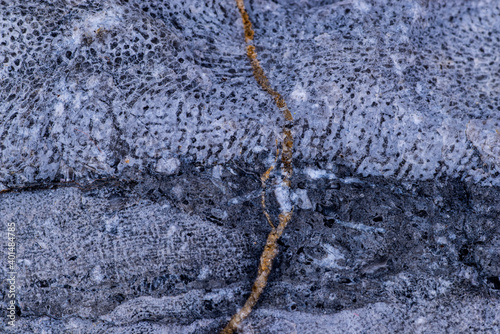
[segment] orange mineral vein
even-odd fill
[[[285,122],[282,132],[281,155],[282,186],[285,188],[290,188],[290,181],[293,171],[292,162],[293,140],[291,129],[292,125],[293,117],[282,96],[276,91],[270,87],[269,81],[259,63],[253,42],[254,32],[252,28],[252,24],[245,9],[243,0],[235,0],[243,21],[247,55],[251,62],[254,78],[258,83],[274,100],[278,109],[282,112]],[[272,263],[278,252],[278,246],[277,242],[291,218],[293,212],[286,210],[287,206],[282,207],[278,220],[278,227],[274,226],[266,209],[265,200],[265,184],[274,168],[273,164],[261,177],[263,190],[262,197],[262,205],[264,213],[272,228],[269,234],[262,254],[260,260],[257,277],[253,285],[251,294],[244,305],[231,319],[227,326],[222,330],[221,334],[229,334],[234,332],[240,325],[243,320],[248,316],[260,297],[267,283],[267,280],[272,268]]]

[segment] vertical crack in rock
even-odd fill
[[[290,204],[289,193],[290,181],[293,171],[292,162],[293,138],[291,130],[293,118],[282,96],[276,91],[270,87],[269,81],[259,63],[253,42],[254,32],[252,28],[252,24],[245,9],[243,0],[235,0],[243,22],[247,54],[251,62],[254,77],[257,82],[268,94],[272,96],[278,108],[282,113],[285,121],[282,132],[281,170],[282,174],[281,184],[277,187],[275,192],[280,208],[279,222],[277,227],[274,226],[266,209],[265,191],[266,183],[275,167],[274,164],[262,174],[261,179],[263,188],[261,201],[264,213],[272,229],[268,236],[260,261],[257,277],[254,282],[251,294],[244,305],[231,319],[227,326],[222,330],[221,334],[229,334],[234,332],[249,314],[257,302],[265,287],[272,268],[272,263],[278,252],[278,247],[277,242],[283,233],[287,224],[291,219],[293,210]]]

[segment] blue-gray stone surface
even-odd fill
[[[284,122],[271,97],[256,83],[246,53],[241,18],[234,1],[44,0],[0,1],[0,225],[17,224],[17,327],[9,331],[24,333],[210,333],[219,331],[248,296],[269,227],[262,212],[260,175],[273,163]],[[258,1],[244,1],[255,31],[256,52],[272,87],[282,94],[293,114],[293,175],[290,196],[295,214],[280,243],[280,251],[266,291],[242,329],[242,333],[500,333],[500,1],[318,1]],[[6,233],[1,236],[0,324],[6,325],[7,290]],[[268,208],[275,219],[280,209],[273,192],[276,170],[268,183]]]
[[[2,1],[0,55],[2,88],[0,92],[0,181],[5,187],[68,177],[86,177],[120,175],[124,168],[146,169],[173,157],[207,165],[239,160],[249,163],[262,160],[258,153],[274,154],[275,139],[280,133],[280,116],[266,92],[262,91],[252,76],[251,67],[245,53],[242,24],[234,0],[210,2],[201,1],[176,2],[146,1],[40,1]],[[294,116],[294,160],[309,162],[324,160],[348,165],[361,174],[420,180],[446,176],[487,184],[499,184],[500,68],[498,57],[500,25],[499,1],[422,1],[396,2],[360,1],[250,2],[247,9],[254,24],[258,56],[274,88],[284,96]]]

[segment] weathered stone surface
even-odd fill
[[[221,329],[248,295],[269,227],[261,209],[261,175],[273,163],[282,125],[280,113],[254,79],[248,62],[239,14],[233,0],[221,1],[0,1],[0,226],[15,222],[17,253],[17,326],[12,333],[214,333]],[[241,332],[246,333],[441,333],[500,333],[500,262],[499,65],[500,1],[246,1],[255,32],[256,52],[273,88],[281,93],[293,113],[294,169],[290,194],[295,213],[280,242],[280,251],[266,290]],[[5,326],[7,295],[6,236],[1,237],[0,323]],[[275,220],[284,201],[275,198],[279,167],[271,175],[267,189],[268,211]]]
[[[28,331],[41,332],[50,328],[54,333],[75,328],[91,333],[108,332],[147,332],[210,333],[220,329],[248,294],[269,227],[262,214],[259,200],[260,184],[254,170],[228,165],[196,170],[182,165],[183,174],[174,176],[149,176],[136,183],[115,183],[83,190],[72,188],[3,194],[0,209],[1,222],[15,222],[18,229],[18,303],[22,320],[19,324]],[[292,188],[297,193],[306,193],[312,208],[300,208],[304,195],[296,197],[294,219],[281,240],[280,252],[267,289],[255,313],[246,324],[244,332],[293,333],[286,328],[295,328],[298,333],[329,332],[357,333],[366,330],[383,333],[385,327],[390,332],[466,331],[469,327],[481,332],[496,332],[499,327],[498,305],[500,284],[499,237],[500,189],[477,186],[458,181],[391,182],[381,178],[355,178],[346,170],[328,174],[312,168],[298,169]],[[269,188],[270,212],[274,218],[280,211]],[[1,267],[2,278],[7,275],[6,267]]]
[[[119,175],[126,166],[141,169],[154,168],[159,160],[174,157],[210,166],[236,159],[251,164],[260,160],[259,151],[274,155],[275,140],[280,132],[280,116],[267,95],[253,79],[249,62],[245,54],[242,26],[234,0],[177,2],[108,0],[90,4],[84,1],[2,1],[1,12],[2,35],[0,47],[2,88],[0,92],[0,182],[8,186],[63,178],[69,168],[76,177],[87,177]],[[479,132],[492,130],[488,127],[483,129],[483,120],[499,123],[499,65],[497,59],[500,8],[497,1],[404,1],[304,1],[253,2],[247,6],[253,22],[258,56],[272,86],[283,95],[294,115],[294,160],[309,161],[326,160],[347,165],[362,175],[380,175],[408,179],[432,179],[439,176],[457,177],[485,184],[499,184],[500,167],[497,158],[484,153],[485,144],[466,135],[467,125],[474,125]]]

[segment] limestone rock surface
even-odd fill
[[[269,228],[261,209],[261,176],[274,162],[283,123],[279,110],[255,80],[246,53],[241,18],[234,1],[84,0],[0,0],[0,259],[0,329],[10,333],[217,333],[248,297]],[[272,87],[284,97],[293,115],[293,174],[289,196],[294,214],[280,242],[280,249],[266,291],[240,332],[244,333],[500,333],[500,98],[500,0],[467,1],[311,0],[244,1],[255,31],[256,53]],[[16,225],[16,328],[7,327],[8,281],[6,225]],[[280,170],[274,169],[266,189],[268,213],[276,220],[281,202],[274,194]]]

